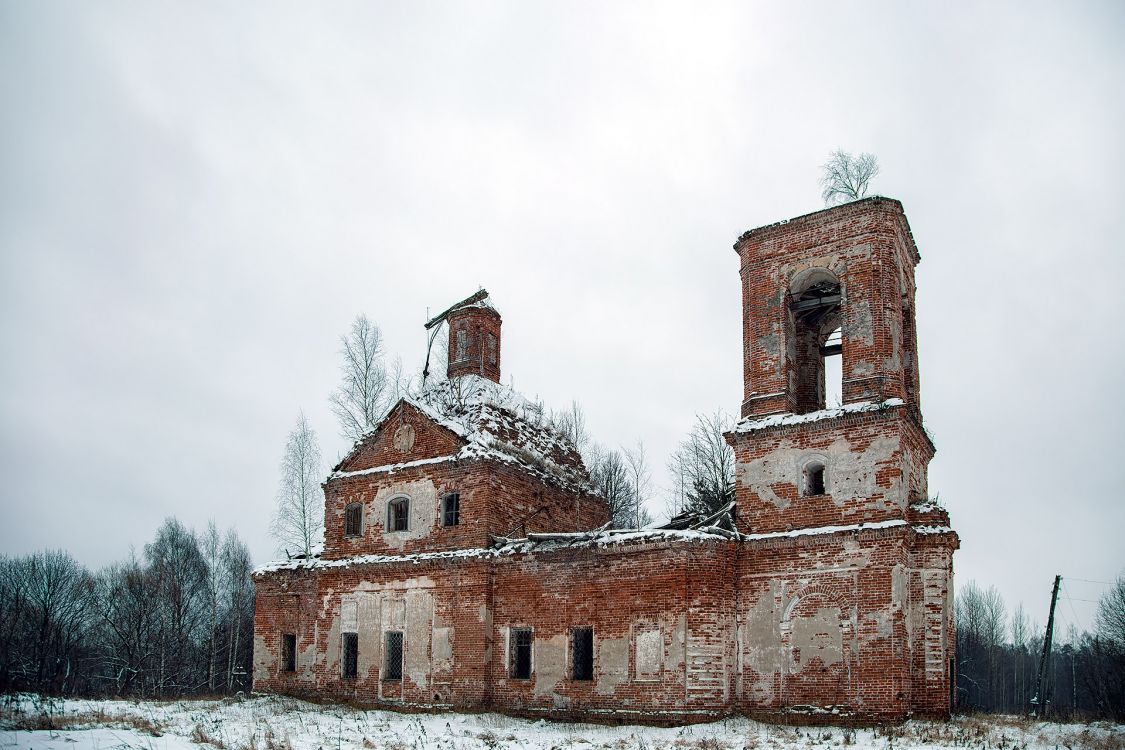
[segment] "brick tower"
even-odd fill
[[[490,304],[488,291],[483,289],[459,302],[425,324],[428,330],[444,321],[448,323],[449,329],[447,375],[451,379],[464,375],[478,375],[496,383],[500,382],[500,332],[502,321],[500,313]]]
[[[908,505],[927,496],[926,471],[935,449],[923,429],[919,404],[914,312],[914,269],[920,258],[900,203],[887,198],[872,198],[745,232],[734,247],[740,256],[744,311],[744,419],[731,435],[741,474],[739,499],[740,520],[746,532],[780,531],[815,526],[905,519]],[[825,359],[841,355],[843,403],[826,409]]]
[[[915,327],[915,266],[921,260],[900,202],[877,196],[749,231],[737,240],[744,305],[744,389],[741,420],[727,436],[736,454],[738,530],[758,539],[836,539],[868,562],[861,570],[846,558],[796,570],[788,585],[797,588],[828,580],[849,594],[838,601],[845,630],[859,628],[854,666],[849,667],[855,704],[867,712],[947,714],[953,664],[952,555],[959,543],[944,509],[928,500],[927,467],[935,451],[921,420]],[[826,404],[826,358],[841,357],[840,404]],[[801,695],[799,681],[788,681],[784,695]],[[865,632],[865,619],[883,624]]]

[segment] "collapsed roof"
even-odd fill
[[[476,375],[464,375],[456,378],[432,383],[417,395],[404,397],[353,449],[334,469],[328,480],[379,470],[395,470],[409,467],[414,461],[350,473],[341,470],[367,440],[374,436],[403,403],[408,404],[438,425],[452,432],[463,440],[463,446],[448,460],[491,459],[514,465],[529,473],[568,491],[589,494],[597,494],[579,452],[572,442],[555,427],[540,403],[529,400],[511,388]]]

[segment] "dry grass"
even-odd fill
[[[191,738],[192,741],[198,744],[209,744],[221,750],[226,750],[226,745],[222,738],[211,735],[202,724],[196,723],[193,728]]]
[[[26,707],[21,705],[8,705],[0,706],[0,725],[8,729],[31,731],[38,730],[57,731],[71,729],[83,729],[97,727],[112,727],[132,729],[156,737],[161,737],[166,729],[165,725],[149,717],[132,714],[111,714],[103,708],[93,710],[69,712],[58,710],[49,702]]]

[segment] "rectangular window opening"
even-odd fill
[[[443,502],[443,526],[454,526],[459,525],[459,493],[453,492],[446,495]]]
[[[358,504],[353,504],[346,507],[345,518],[345,536],[351,537],[360,536],[362,532],[362,505]]]
[[[390,503],[388,510],[388,521],[387,526],[388,530],[396,532],[409,530],[409,500],[406,498],[398,498]]]
[[[593,679],[593,629],[589,627],[573,628],[571,634],[572,662],[572,679],[586,681]]]
[[[385,636],[383,680],[400,681],[402,677],[403,657],[403,631],[386,631]]]
[[[343,653],[342,676],[345,678],[354,678],[357,676],[358,658],[358,633],[342,633],[343,645]]]
[[[296,634],[283,634],[281,641],[281,672],[296,672]]]
[[[511,628],[510,633],[510,676],[515,679],[530,679],[532,668],[532,642],[533,632],[531,628]]]

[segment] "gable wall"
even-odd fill
[[[463,443],[454,433],[433,423],[431,419],[406,402],[400,402],[375,433],[366,437],[358,447],[337,467],[337,471],[350,472],[394,464],[438,457],[456,453]],[[396,433],[399,437],[399,443],[396,447]],[[413,439],[409,439],[412,431]]]

